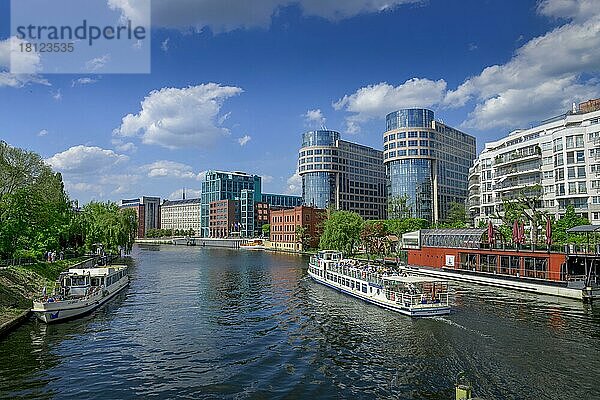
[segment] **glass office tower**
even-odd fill
[[[253,198],[254,202],[261,202],[261,177],[257,175],[251,175],[241,172],[212,171],[208,171],[202,184],[201,203],[201,229],[203,237],[210,237],[209,220],[209,215],[210,203],[219,200],[235,200],[240,198],[242,190],[246,189],[253,191]]]
[[[327,130],[318,130],[304,133],[302,137],[302,146],[299,152],[299,173],[302,178],[303,198],[304,204],[320,208],[325,208],[332,206],[337,209],[357,212],[366,219],[385,219],[385,174],[382,152],[369,147],[341,140],[339,132]]]
[[[420,108],[396,110],[386,116],[386,130],[384,134],[384,161],[387,180],[387,192],[391,204],[402,203],[403,215],[389,215],[394,218],[408,216],[425,219],[435,223],[445,221],[451,202],[466,203],[468,173],[476,154],[476,141],[474,137],[435,120],[433,111]]]

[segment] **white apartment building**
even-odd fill
[[[167,200],[161,206],[161,228],[163,229],[194,230],[195,234],[199,234],[201,226],[200,214],[201,206],[201,199],[196,199],[174,200],[173,201]]]
[[[481,221],[486,221],[496,215],[502,215],[504,200],[516,199],[522,194],[539,197],[538,207],[558,218],[563,215],[568,205],[573,205],[577,213],[589,219],[592,224],[600,224],[600,99],[595,99],[581,104],[565,114],[543,121],[537,126],[524,130],[518,130],[510,133],[508,137],[487,144],[470,169],[468,186],[469,196],[467,203],[470,214],[476,225]]]

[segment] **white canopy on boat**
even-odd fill
[[[436,282],[445,282],[438,278],[422,276],[409,275],[411,276],[390,276],[384,277],[382,279],[394,282],[405,283],[415,283]]]

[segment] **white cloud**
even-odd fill
[[[538,6],[538,12],[542,15],[557,18],[568,18],[577,21],[587,20],[591,16],[600,14],[600,2],[596,0],[542,0]]]
[[[297,195],[301,195],[302,193],[302,179],[297,170],[294,174],[287,179],[287,183],[286,194]]]
[[[98,147],[90,147],[82,145],[78,145],[70,148],[45,160],[51,167],[57,171],[65,173],[81,174],[90,173],[94,174],[100,171],[106,170],[113,166],[127,161],[129,157],[125,155],[118,154],[111,150],[105,149]]]
[[[169,49],[169,44],[170,38],[166,38],[161,44],[161,49],[162,51],[167,52]]]
[[[117,150],[123,152],[134,152],[137,150],[137,146],[134,143],[130,142],[124,142],[123,140],[119,139],[112,139],[111,142],[115,148]]]
[[[152,5],[152,23],[156,26],[184,29],[192,28],[199,31],[207,27],[216,33],[234,30],[239,28],[268,27],[273,16],[277,14],[280,8],[292,5],[298,5],[304,15],[321,17],[334,21],[352,17],[360,14],[379,12],[392,9],[402,4],[423,2],[420,0],[346,0],[342,1],[330,0],[267,0],[253,1],[191,0],[153,0]],[[133,20],[139,18],[143,0],[109,0],[109,4],[115,8],[120,8],[125,15]]]
[[[11,49],[18,49],[21,44],[28,43],[15,37],[11,37],[4,40],[0,40],[0,87],[6,86],[8,87],[19,88],[29,84],[40,84],[49,86],[49,82],[37,74],[41,69],[41,59],[39,53],[33,52],[28,52],[14,51],[11,58]],[[11,68],[14,71],[24,72],[16,74],[10,73]]]
[[[516,127],[567,111],[572,103],[599,96],[600,86],[593,75],[600,72],[600,1],[583,1],[551,0],[540,3],[538,11],[546,16],[574,18],[574,22],[566,24],[531,40],[517,50],[511,60],[504,64],[487,67],[480,74],[466,80],[456,89],[447,93],[444,102],[448,106],[461,107],[471,101],[475,101],[475,107],[463,125],[469,127],[484,129],[499,127]],[[591,74],[592,78],[584,77]]]
[[[199,180],[205,175],[202,173],[195,173],[192,167],[182,163],[166,160],[160,160],[143,166],[139,169],[146,172],[148,177],[166,177],[182,179],[192,179]]]
[[[84,78],[79,78],[75,80],[73,80],[71,86],[74,87],[78,85],[87,85],[95,83],[99,80],[88,77],[82,77]]]
[[[198,190],[186,188],[185,191],[185,195],[186,199],[200,198],[201,194],[201,190]],[[182,199],[183,195],[183,188],[175,191],[168,195],[168,199],[171,200],[178,200]]]
[[[273,176],[269,175],[262,175],[261,178],[262,183],[265,184],[265,183],[267,184],[272,183],[274,179]]]
[[[322,113],[321,109],[313,109],[307,111],[303,116],[305,120],[306,125],[310,127],[319,128],[325,126],[326,119]]]
[[[342,110],[353,113],[347,120],[347,133],[357,133],[360,129],[359,124],[375,118],[383,118],[387,113],[401,108],[420,107],[429,107],[438,103],[443,99],[446,88],[446,82],[442,79],[435,81],[423,78],[412,78],[400,85],[394,86],[384,82],[358,89],[355,93],[345,96],[333,104],[334,110]]]
[[[219,139],[229,135],[229,131],[219,123],[219,113],[224,101],[243,92],[242,88],[219,85],[215,83],[210,83],[184,88],[165,88],[153,91],[141,102],[141,109],[137,115],[129,114],[122,119],[121,126],[113,131],[114,135],[124,137],[139,137],[144,144],[153,144],[172,149],[192,146],[193,147],[204,148],[213,144]]]
[[[110,54],[105,54],[105,55],[88,60],[85,65],[85,68],[87,71],[94,72],[101,70],[105,65],[109,63],[111,59]]]
[[[48,130],[44,129],[43,129],[39,131],[38,136],[42,137],[47,135],[49,133]]]
[[[237,139],[238,142],[241,147],[245,146],[252,138],[252,137],[248,135],[244,135],[243,137]]]
[[[62,96],[61,89],[56,90],[58,91],[52,92],[52,96],[54,100],[58,101],[62,100]]]

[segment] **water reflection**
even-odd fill
[[[449,316],[416,320],[358,301],[308,280],[305,269],[306,259],[290,255],[178,246],[150,246],[135,248],[131,287],[114,301],[92,315],[69,323],[47,326],[32,321],[0,343],[0,397],[45,398],[136,398],[156,395],[162,398],[212,398],[216,397],[255,398],[339,398],[362,397],[432,399],[451,399],[454,379],[460,371],[469,372],[478,396],[489,398],[527,399],[558,398],[568,387],[569,398],[599,398],[598,387],[600,314],[595,307],[572,301],[475,286],[453,285],[455,312]]]

